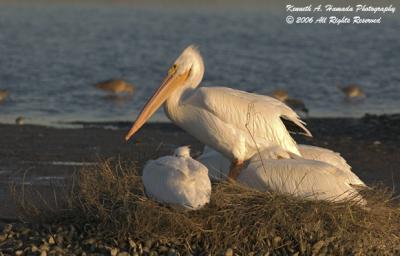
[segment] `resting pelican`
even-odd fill
[[[304,124],[293,110],[279,101],[268,96],[257,95],[224,87],[196,88],[202,80],[204,72],[204,65],[203,60],[197,48],[190,46],[185,49],[172,66],[162,84],[146,104],[127,135],[126,140],[133,136],[164,102],[164,109],[170,120],[182,128],[197,139],[221,153],[232,162],[229,177],[236,178],[241,169],[244,161],[250,158],[257,152],[257,148],[262,148],[277,145],[295,154],[300,155],[296,143],[289,134],[280,117],[288,119],[303,129],[306,135],[311,136],[310,132],[305,128]]]
[[[328,163],[299,157],[278,147],[267,148],[255,155],[249,160],[249,164],[240,174],[238,178],[239,182],[247,186],[263,191],[275,191],[281,193],[307,198],[319,200],[338,201],[347,199],[356,201],[365,205],[365,201],[353,186],[347,171],[338,168]],[[214,151],[209,151],[205,152],[208,156],[206,161],[200,157],[200,161],[210,168],[210,175],[220,175],[214,170],[213,172],[212,160],[227,167],[229,163],[226,159],[222,162],[210,157],[213,154],[219,156],[221,161],[221,155]]]
[[[174,156],[165,156],[158,159],[147,162],[143,170],[143,183],[147,194],[151,197],[160,202],[184,206],[185,208],[192,209],[197,209],[203,206],[209,202],[211,193],[211,183],[208,174],[208,170],[204,165],[190,157],[190,148],[186,146],[175,149]]]
[[[348,180],[351,185],[362,187],[366,187],[365,183],[354,173],[352,171],[350,165],[348,165],[345,159],[338,153],[328,149],[309,145],[305,145],[299,144],[298,147],[303,159],[312,160],[323,162],[327,164],[331,165],[341,170]],[[229,169],[229,160],[223,157],[222,155],[208,147],[205,147],[202,155],[197,158],[197,160],[203,163],[209,170],[209,175],[212,180],[226,180]],[[292,171],[297,171],[294,167]],[[332,182],[336,182],[333,179]]]

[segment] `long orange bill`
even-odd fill
[[[164,80],[162,84],[153,95],[148,102],[147,102],[137,118],[132,127],[126,136],[124,140],[129,140],[144,124],[156,111],[166,100],[176,88],[178,88],[188,77],[190,70],[180,75],[172,74],[167,76]]]

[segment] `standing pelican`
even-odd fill
[[[209,202],[211,193],[211,184],[208,175],[208,170],[204,165],[190,157],[190,151],[189,147],[181,147],[176,149],[173,156],[165,156],[155,160],[150,160],[145,166],[143,170],[143,182],[146,193],[157,201],[166,203],[180,205],[190,209],[197,209],[203,206]]]
[[[196,47],[188,46],[173,64],[162,84],[146,104],[127,135],[126,140],[133,136],[164,102],[164,109],[170,120],[182,128],[197,139],[221,153],[231,161],[229,176],[234,179],[239,173],[245,160],[251,157],[261,148],[277,145],[294,154],[300,155],[296,143],[292,138],[280,118],[288,119],[303,129],[307,135],[311,136],[310,132],[305,128],[304,124],[293,110],[279,101],[270,97],[245,92],[224,87],[196,88],[202,80],[205,68],[202,57]]]
[[[301,154],[304,159],[317,161],[326,163],[340,169],[347,178],[350,184],[362,187],[366,186],[364,182],[354,173],[352,172],[351,168],[347,163],[345,159],[338,153],[328,149],[309,145],[305,145],[299,144],[298,148]],[[223,157],[222,155],[208,147],[205,147],[201,156],[200,155],[197,159],[205,165],[209,170],[209,174],[211,179],[216,180],[225,180],[227,176],[229,169],[229,160]],[[293,168],[294,172],[297,169]],[[334,179],[332,182],[336,182]]]
[[[352,200],[365,204],[364,200],[354,187],[347,171],[338,168],[328,163],[299,157],[278,147],[273,147],[265,149],[251,158],[247,167],[242,171],[238,177],[238,181],[247,186],[263,191],[275,191],[281,193],[312,199],[333,201]],[[208,150],[204,156],[198,158],[202,162],[209,168],[210,175],[220,176],[213,168],[212,164],[221,164],[227,167],[229,163],[227,160],[220,161],[222,156],[216,152]],[[215,161],[219,158],[210,158],[212,154],[220,156],[219,161]]]

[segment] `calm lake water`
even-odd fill
[[[310,116],[360,116],[366,113],[400,113],[400,32],[400,19],[396,17],[385,17],[383,25],[289,25],[285,23],[285,13],[260,9],[245,9],[213,10],[209,8],[165,9],[155,8],[136,8],[132,6],[56,5],[16,6],[2,4],[0,8],[0,88],[8,89],[12,95],[0,105],[0,122],[13,122],[17,116],[23,115],[28,123],[54,124],[71,121],[133,121],[144,102],[161,82],[169,66],[186,46],[192,43],[199,45],[206,64],[206,73],[203,86],[216,85],[267,93],[276,88],[287,88],[292,97],[303,99],[310,111]],[[93,83],[110,78],[122,78],[138,86],[136,93],[130,98],[115,99],[93,87]],[[346,102],[336,85],[356,83],[363,87],[367,95],[365,100],[354,103]],[[157,121],[167,120],[160,110],[153,119]]]

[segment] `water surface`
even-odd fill
[[[267,93],[278,87],[288,89],[292,97],[303,99],[310,111],[310,116],[352,117],[370,113],[400,113],[399,31],[400,21],[397,17],[385,18],[384,24],[335,26],[323,25],[289,25],[284,22],[285,13],[265,9],[219,9],[190,7],[178,9],[170,9],[104,5],[43,5],[30,6],[2,5],[0,9],[0,87],[10,90],[12,96],[0,105],[0,122],[13,122],[17,116],[24,115],[27,123],[54,124],[61,121],[100,121],[133,120],[141,107],[162,80],[169,66],[183,48],[192,43],[199,45],[207,65],[203,86],[216,85]],[[138,86],[134,96],[116,99],[94,88],[93,83],[114,77],[122,78]],[[354,103],[346,102],[336,85],[356,83],[363,87],[367,95],[365,100]],[[160,110],[152,120],[161,121],[167,120]]]

